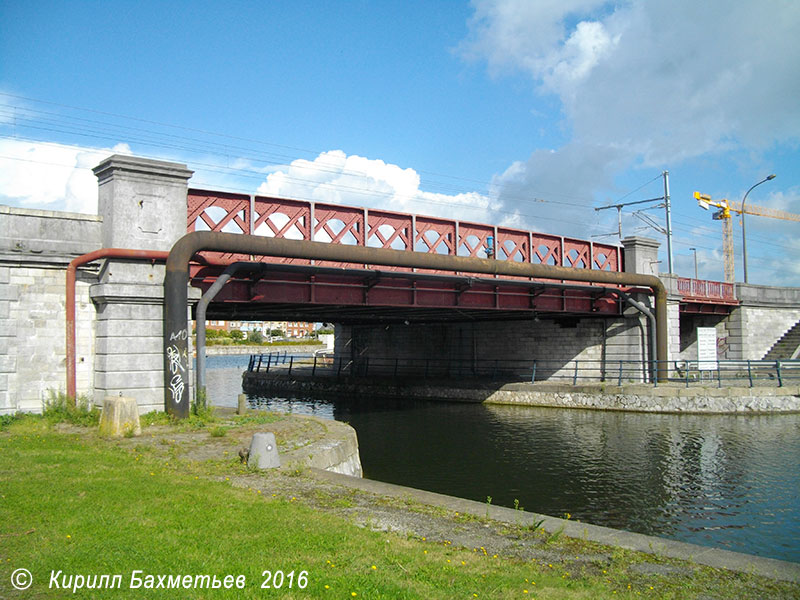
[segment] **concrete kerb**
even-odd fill
[[[304,414],[301,418],[321,424],[325,430],[325,434],[322,438],[289,450],[282,451],[281,468],[288,470],[300,468],[307,468],[348,475],[359,479],[362,474],[357,435],[354,429],[346,423]]]
[[[653,386],[632,384],[619,387],[603,384],[580,384],[575,386],[548,382],[524,383],[502,383],[437,381],[400,380],[391,378],[373,379],[368,383],[359,379],[328,377],[311,377],[307,370],[298,369],[290,377],[282,373],[245,372],[243,376],[243,388],[249,392],[334,394],[359,397],[417,399],[508,405],[658,413],[693,414],[775,414],[800,412],[800,386],[742,388],[686,387],[676,384]]]
[[[531,525],[540,521],[542,529],[551,534],[561,530],[565,536],[622,548],[658,556],[683,560],[700,565],[757,575],[800,584],[800,564],[713,548],[634,533],[497,506],[407,487],[344,475],[318,469],[310,469],[314,476],[348,487],[384,496],[412,499],[420,503],[443,508],[478,517],[487,517],[494,520],[515,525]]]

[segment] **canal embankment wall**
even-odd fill
[[[396,498],[442,508],[466,515],[493,520],[518,526],[538,526],[551,535],[559,535],[636,551],[652,555],[688,561],[691,563],[757,575],[790,582],[800,582],[800,564],[746,554],[620,530],[539,514],[517,509],[507,508],[403,486],[365,479],[345,476],[315,469],[314,473],[318,478],[385,497]]]
[[[318,439],[305,443],[305,440],[300,440],[297,447],[285,453],[282,457],[282,464],[289,468],[312,468],[327,472],[335,473],[360,478],[363,474],[356,431],[348,424],[338,421],[305,415],[299,418],[316,423],[324,428],[324,435]]]
[[[289,355],[304,354],[311,354],[325,348],[324,344],[293,344],[289,345],[260,346],[244,345],[222,345],[206,346],[206,356],[228,356],[253,355],[264,354],[262,355],[277,354],[282,355],[285,353]]]
[[[543,382],[532,383],[424,382],[413,380],[380,379],[362,380],[329,378],[291,377],[282,374],[245,372],[243,376],[243,389],[248,393],[263,393],[293,395],[335,395],[344,397],[378,399],[433,400],[564,408],[666,413],[734,414],[789,413],[800,412],[800,386],[739,388],[725,387],[684,387],[676,384],[654,386],[642,385],[629,385],[617,386],[601,384],[568,385]]]

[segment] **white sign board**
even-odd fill
[[[698,327],[696,330],[697,336],[698,370],[713,370],[717,369],[717,335],[716,328],[712,327]]]

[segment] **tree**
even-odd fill
[[[264,336],[260,330],[254,330],[249,332],[247,337],[247,341],[251,343],[260,344],[264,341]]]
[[[244,339],[244,334],[241,330],[235,329],[231,331],[230,332],[230,337],[235,341],[240,341]]]

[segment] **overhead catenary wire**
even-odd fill
[[[199,160],[192,159],[192,166],[209,173],[217,173],[243,180],[256,180],[262,182],[269,173],[280,170],[285,181],[297,187],[314,186],[301,173],[330,173],[342,179],[363,177],[365,173],[343,169],[338,165],[325,161],[321,151],[266,140],[226,134],[200,128],[172,124],[149,119],[0,92],[0,96],[9,99],[12,103],[0,104],[0,127],[15,131],[4,139],[26,140],[37,143],[46,143],[36,137],[26,137],[23,132],[45,132],[63,136],[100,140],[113,144],[123,142],[166,151],[166,155],[153,157],[174,160],[172,153],[207,154]],[[412,203],[451,207],[452,203],[430,195],[463,195],[457,206],[467,209],[486,211],[518,218],[574,225],[576,219],[545,216],[512,207],[544,204],[584,210],[594,203],[592,199],[555,192],[533,191],[529,194],[515,193],[514,184],[503,187],[503,200],[510,209],[491,204],[498,202],[496,185],[475,178],[416,169],[416,173],[426,176],[425,189],[414,196],[368,190],[342,181],[326,183],[326,187],[347,196],[354,195],[377,198],[398,198]],[[718,236],[717,229],[689,224],[686,220],[675,219],[683,233],[692,234],[685,227]],[[749,237],[771,247],[792,250],[796,248],[756,234]],[[657,181],[662,175],[657,175],[618,198],[619,203]],[[227,190],[251,194],[253,189],[227,184]],[[601,230],[598,222],[589,226],[590,232]],[[207,183],[216,184],[198,179],[195,183],[198,187]],[[299,199],[315,200],[310,193]],[[472,198],[481,198],[481,203],[473,202]],[[68,168],[76,166],[51,164]],[[16,161],[20,157],[6,157]]]
[[[166,149],[179,150],[187,152],[224,152],[236,151],[236,160],[277,161],[284,164],[316,156],[313,168],[323,173],[334,166],[318,159],[325,151],[314,151],[261,140],[231,136],[201,129],[178,126],[140,118],[28,98],[0,92],[0,96],[5,96],[102,115],[183,131],[187,131],[220,138],[247,142],[250,146],[239,146],[229,143],[219,144],[197,138],[164,133],[137,127],[132,127],[44,111],[39,111],[49,116],[57,116],[65,120],[67,124],[61,124],[57,121],[43,121],[51,127],[36,125],[39,119],[31,118],[20,124],[30,129],[119,142],[118,136],[124,132],[129,136],[132,131],[151,136],[162,136],[168,140],[150,137],[136,138],[129,137],[128,141]],[[584,202],[576,203],[538,197],[519,196],[506,192],[509,199],[519,202],[543,202],[583,207],[589,199],[579,198]],[[476,179],[415,169],[417,173],[487,186],[486,182]],[[308,157],[268,152],[254,153],[253,144],[303,152]],[[429,186],[436,187],[451,193],[469,193],[475,191],[474,186],[470,188],[456,187],[433,180],[427,182]],[[36,114],[37,110],[24,107],[12,107],[16,111],[10,112],[8,107],[0,106],[0,113],[9,118],[13,113],[18,119],[22,117],[19,111]],[[80,124],[103,125],[112,129],[90,128]],[[572,197],[555,191],[544,194],[566,197]],[[311,168],[303,165],[291,165],[296,168]],[[330,172],[341,173],[341,169],[335,168]],[[361,175],[357,172],[344,172],[344,174]],[[78,120],[79,124],[74,124],[69,120]],[[180,144],[173,140],[181,140],[186,144]]]

